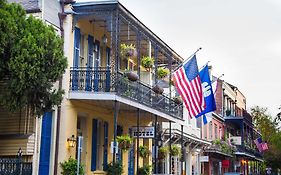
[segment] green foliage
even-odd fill
[[[255,126],[260,132],[262,136],[263,141],[267,141],[269,149],[268,150],[264,152],[265,163],[264,166],[266,167],[270,167],[272,168],[275,173],[279,167],[280,169],[281,167],[281,158],[280,160],[281,154],[281,132],[279,128],[278,128],[280,124],[279,125],[280,120],[278,116],[274,117],[269,114],[268,115],[267,108],[256,106],[255,106],[251,108],[251,114],[253,118],[253,122]]]
[[[77,160],[70,157],[68,160],[61,163],[60,164],[60,165],[62,169],[62,170],[61,174],[64,175],[76,175],[77,173]],[[85,173],[84,168],[81,164],[79,167],[79,175],[84,175]]]
[[[33,114],[40,115],[47,111],[51,110],[53,106],[60,104],[62,99],[63,91],[54,89],[53,85],[63,74],[67,65],[67,60],[64,56],[63,51],[63,41],[56,33],[53,27],[49,26],[39,19],[32,16],[26,16],[25,12],[19,5],[13,4],[9,4],[2,0],[0,0],[0,84],[1,88],[0,97],[0,104],[11,111],[17,111],[26,106],[30,108]]]
[[[157,71],[158,78],[162,79],[160,78],[165,78],[170,72],[168,68],[159,67],[157,70]]]
[[[151,69],[154,63],[154,58],[148,56],[144,56],[146,57],[143,57],[141,61],[141,65],[145,68],[149,69],[150,67]]]
[[[149,165],[144,165],[143,167],[139,167],[138,169],[138,173],[136,174],[141,175],[151,175],[152,173],[152,167]]]
[[[136,54],[136,49],[134,45],[132,44],[128,45],[123,43],[120,45],[121,50],[120,52],[121,56],[123,59],[127,59],[131,57],[134,57]]]
[[[160,147],[158,151],[158,159],[162,160],[166,158],[169,152],[169,147],[165,146],[161,147]]]
[[[140,146],[139,149],[139,153],[140,157],[145,158],[150,154],[150,152],[147,146]]]
[[[118,147],[123,150],[126,151],[131,147],[133,140],[133,138],[128,135],[120,135],[122,136],[117,136],[117,137],[116,139],[118,143]]]
[[[175,145],[171,145],[171,153],[170,151],[171,156],[180,156],[181,152],[181,148],[179,146]]]
[[[110,175],[121,175],[123,172],[123,166],[121,162],[122,161],[118,161],[114,163],[112,162],[109,164],[108,165],[107,174]]]

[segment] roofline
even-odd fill
[[[91,6],[98,5],[112,5],[116,4],[117,5],[119,9],[124,10],[122,11],[126,13],[129,15],[142,27],[152,36],[153,36],[156,41],[157,41],[172,53],[173,55],[171,56],[176,57],[178,57],[175,59],[180,61],[180,62],[184,61],[184,58],[182,57],[166,43],[158,36],[144,24],[131,12],[121,3],[117,0],[106,0],[104,1],[79,2],[74,2],[73,7]]]
[[[166,43],[158,36],[144,24],[132,13],[122,4],[119,1],[118,3],[119,5],[134,18],[135,18],[135,20],[139,22],[146,30],[152,34],[152,36],[155,36],[158,41],[159,39],[160,43],[161,43],[165,46],[174,54],[179,58],[182,59],[179,61],[184,61],[184,58],[182,57],[176,52]]]

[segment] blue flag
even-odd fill
[[[212,86],[212,85],[209,74],[208,65],[206,65],[199,73],[203,90],[205,103],[206,103],[206,107],[205,110],[204,110],[195,117],[197,118],[203,115],[212,111],[216,110],[216,105],[213,91]]]

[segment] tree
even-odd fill
[[[268,146],[269,148],[264,154],[265,162],[266,166],[270,167],[275,171],[279,168],[281,168],[281,158],[280,160],[281,154],[281,133],[279,129],[278,128],[278,123],[279,119],[275,119],[278,117],[273,118],[272,116],[268,114],[267,109],[268,108],[258,107],[260,106],[256,106],[252,108],[251,109],[251,113],[255,127],[261,132],[262,138],[263,140],[268,142]]]
[[[52,26],[49,26],[39,19],[37,19],[31,15],[27,16],[23,8],[19,5],[14,3],[10,4],[4,0],[0,0],[0,83],[1,90],[0,93],[0,104],[4,107],[11,111],[17,111],[24,107],[28,107],[33,114],[40,115],[45,112],[50,110],[54,106],[60,104],[62,99],[63,91],[54,89],[54,84],[63,74],[67,65],[67,60],[64,56],[63,51],[63,41],[55,32]]]

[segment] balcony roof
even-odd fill
[[[113,10],[118,8],[122,13],[126,15],[126,19],[130,20],[139,28],[140,28],[151,41],[153,43],[157,43],[161,49],[165,50],[171,53],[172,54],[171,56],[179,62],[181,62],[185,59],[182,57],[177,53],[166,43],[152,31],[144,24],[122,4],[116,0],[97,0],[99,1],[83,2],[77,2],[72,5],[74,9],[74,12],[71,12],[75,15],[84,15],[84,17],[87,13],[90,15],[92,11],[90,10],[94,10],[98,7],[102,9],[102,8],[109,9]]]

